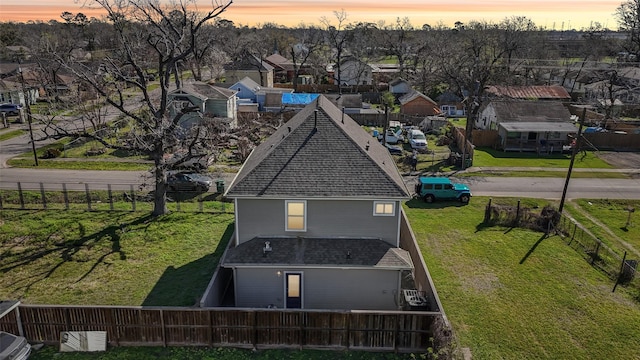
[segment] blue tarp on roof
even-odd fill
[[[309,104],[315,100],[320,94],[304,93],[282,93],[282,105],[305,105]]]

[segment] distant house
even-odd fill
[[[274,67],[267,62],[253,55],[248,54],[239,61],[230,63],[224,66],[224,76],[223,83],[232,84],[246,77],[250,78],[262,87],[274,87]]]
[[[269,64],[274,67],[274,82],[283,83],[292,82],[294,74],[294,63],[290,60],[286,58],[278,53],[275,53],[263,59]]]
[[[563,86],[556,85],[547,86],[543,85],[541,86],[490,86],[486,89],[486,93],[489,97],[506,99],[521,100],[554,101],[571,102],[571,96]]]
[[[462,101],[463,99],[454,93],[450,91],[443,93],[436,98],[438,105],[442,114],[448,117],[466,117],[466,109]]]
[[[480,129],[497,130],[499,137],[499,147],[505,151],[528,151],[547,152],[562,151],[564,145],[568,144],[568,135],[577,132],[577,128],[571,120],[571,114],[565,106],[559,102],[543,101],[521,101],[511,100],[509,101],[491,101],[480,108],[475,127]]]
[[[389,90],[394,96],[399,97],[408,93],[412,91],[412,88],[410,84],[405,80],[401,78],[396,78],[396,79],[390,82],[389,85]]]
[[[625,105],[637,105],[640,101],[640,68],[630,67],[627,67],[600,76],[601,80],[592,82],[585,86],[585,92],[584,99],[598,104],[602,107],[611,106],[612,98],[614,107],[621,108]],[[615,77],[615,82],[611,83],[611,77]]]
[[[339,74],[336,64],[328,71],[333,74],[334,80],[340,85],[373,85],[373,74],[374,68],[373,66],[359,60],[351,55],[341,59],[340,72]]]
[[[248,77],[246,77],[231,85],[230,88],[236,90],[240,106],[244,106],[246,107],[250,104],[255,104],[257,111],[280,111],[283,105],[281,100],[282,94],[289,93],[293,93],[294,90],[290,88],[262,87],[252,79]]]
[[[25,97],[22,88],[21,84],[10,81],[0,80],[0,104],[10,103],[11,104],[20,104],[21,106],[25,106]]]
[[[414,269],[410,254],[399,246],[402,203],[411,196],[389,152],[354,121],[323,96],[319,96],[254,150],[232,182],[225,195],[234,200],[235,216],[235,231],[228,249],[220,262],[221,270],[231,277],[229,293],[233,294],[235,307],[329,309],[362,309],[399,310],[403,279]]]
[[[412,90],[412,91],[402,96],[398,99],[400,103],[400,112],[407,115],[430,116],[438,115],[441,113],[437,103],[427,96],[416,90]]]
[[[232,90],[199,82],[183,84],[182,88],[173,91],[168,95],[172,105],[171,112],[171,116],[174,116],[184,108],[191,107],[195,107],[201,114],[191,113],[184,116],[181,125],[185,127],[189,127],[200,121],[218,121],[226,124],[232,128],[237,127],[237,113],[236,92]]]

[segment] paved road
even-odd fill
[[[66,184],[67,190],[85,190],[85,183],[92,189],[107,189],[109,183],[113,190],[128,189],[132,186],[136,188],[142,184],[150,184],[149,173],[132,171],[95,171],[38,169],[5,168],[0,170],[0,188],[15,189],[16,183],[20,182],[23,189],[39,189],[41,181],[46,189],[62,189],[62,183]],[[523,197],[553,199],[561,199],[565,178],[503,177],[460,177],[459,181],[469,185],[474,196],[517,197]],[[640,199],[640,179],[609,179],[575,178],[570,181],[567,194],[567,198],[599,198],[622,199]],[[230,184],[235,174],[231,173],[216,174],[224,180],[226,185]],[[415,177],[405,177],[411,191],[416,181]]]
[[[19,181],[23,189],[39,189],[41,181],[45,189],[62,189],[62,183],[69,190],[84,190],[86,183],[90,189],[107,189],[109,184],[113,190],[127,189],[151,183],[148,172],[122,171],[92,171],[70,170],[9,168],[5,167],[5,161],[11,157],[31,151],[28,135],[0,142],[0,188],[15,189]],[[459,181],[469,185],[474,196],[517,197],[524,197],[554,199],[561,199],[565,178],[507,177],[462,177]],[[631,179],[572,178],[567,191],[567,198],[640,199],[640,178]],[[230,184],[235,174],[231,173],[214,174],[214,177],[224,179],[226,185]],[[411,191],[417,179],[411,176],[404,177]],[[622,171],[640,173],[639,169],[622,170]],[[577,171],[586,171],[583,169],[573,169]],[[467,171],[473,171],[478,169],[471,168]],[[604,171],[601,169],[593,169],[597,171]],[[37,143],[39,147],[43,143]]]

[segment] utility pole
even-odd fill
[[[582,115],[579,122],[579,126],[577,136],[574,147],[573,146],[570,163],[567,174],[560,203],[558,213],[562,214],[569,182],[571,175],[574,163],[575,157],[577,152],[580,147],[581,141],[582,127],[583,129],[584,122],[586,115],[586,107],[583,107]]]
[[[33,135],[32,124],[32,118],[30,106],[30,96],[27,95],[25,91],[25,85],[24,78],[21,66],[19,63],[18,71],[20,74],[22,89],[23,97],[25,100],[25,104],[27,116],[28,126],[32,148],[35,164],[35,166],[39,166],[37,154]]]

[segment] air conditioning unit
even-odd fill
[[[65,332],[61,332],[60,341],[60,352],[85,352],[106,351],[107,335],[105,331],[69,331]]]

